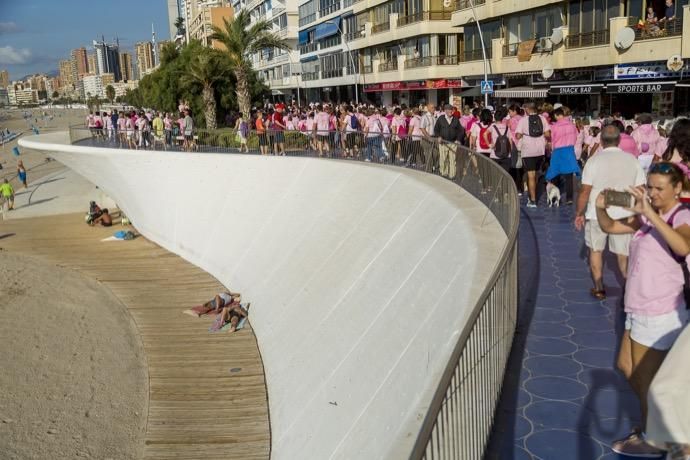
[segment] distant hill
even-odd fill
[[[59,71],[57,70],[50,70],[52,71],[44,72],[39,72],[41,73],[45,73],[47,76],[52,77],[56,77],[59,75]],[[32,76],[36,74],[28,74],[17,80],[19,81],[23,81]]]

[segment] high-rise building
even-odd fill
[[[119,53],[119,63],[121,74],[121,81],[129,81],[134,79],[133,71],[132,58],[131,54],[126,52]]]
[[[88,73],[93,74],[98,74],[98,69],[96,57],[96,52],[91,52],[93,53],[87,53]]]
[[[7,70],[1,70],[0,73],[0,88],[6,88],[9,84],[9,74]]]
[[[62,87],[74,85],[72,70],[72,65],[71,60],[60,60],[59,65],[59,76],[61,83]]]
[[[167,0],[168,14],[170,37],[170,39],[174,41],[177,34],[177,27],[175,27],[175,23],[178,17],[184,18],[184,10],[182,5],[183,1],[179,0]]]
[[[223,20],[233,18],[233,9],[227,0],[207,0],[203,2],[198,0],[190,2],[190,9],[191,15],[187,26],[189,38],[198,40],[207,46],[211,46],[214,48],[221,48],[221,44],[210,39],[210,35],[213,33],[212,26],[224,27]]]
[[[145,75],[149,73],[155,66],[153,50],[153,47],[150,41],[146,41],[137,43],[136,42],[135,48],[135,52],[137,60],[138,77],[141,78]]]
[[[101,75],[89,74],[82,77],[83,97],[87,98],[92,97],[104,98],[105,96],[104,87]]]
[[[72,70],[73,76],[75,80],[90,72],[89,71],[89,65],[86,48],[82,47],[77,49],[72,50],[71,54],[72,60]]]
[[[249,9],[252,25],[259,20],[265,20],[272,24],[272,31],[286,40],[290,47],[289,51],[273,49],[265,49],[251,57],[253,66],[257,71],[260,78],[268,84],[276,95],[285,95],[287,100],[292,96],[296,96],[301,83],[300,77],[301,71],[299,64],[298,39],[299,15],[303,10],[304,0],[245,0],[232,0],[232,6],[236,12],[243,9]],[[321,1],[324,8],[328,7],[332,10],[329,17],[336,21],[341,17],[332,15],[340,6],[339,0],[310,0],[311,9]],[[351,0],[345,0],[342,4],[351,5],[355,2]]]
[[[94,39],[93,44],[95,50],[96,64],[97,70],[92,73],[102,74],[111,73],[114,75],[115,81],[120,81],[122,78],[119,56],[119,46],[116,44],[107,44],[103,39],[99,42]]]

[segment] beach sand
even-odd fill
[[[72,270],[50,264],[38,259],[0,251],[0,358],[0,459],[92,458],[134,459],[142,457],[148,402],[148,373],[142,345],[135,325],[122,303],[103,285]],[[56,161],[46,161],[46,154],[21,148],[21,157],[28,172],[29,190],[33,191],[32,182],[65,171],[65,167]],[[17,191],[16,162],[11,150],[18,143],[16,139],[0,148],[0,179],[8,177]],[[45,127],[39,119],[40,132],[66,130],[69,124],[83,123],[84,109],[63,112]],[[20,110],[0,113],[0,127],[32,135],[31,131]],[[83,178],[70,176],[73,183]],[[83,208],[87,209],[88,201],[84,199]]]

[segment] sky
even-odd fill
[[[167,0],[0,0],[0,70],[8,70],[12,81],[29,74],[57,71],[59,60],[68,58],[72,49],[84,46],[88,51],[93,52],[92,40],[105,36],[106,42],[114,42],[115,35],[119,36],[121,51],[133,51],[134,43],[151,39],[151,23],[155,26],[157,40],[169,39]]]

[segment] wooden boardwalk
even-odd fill
[[[211,459],[215,458],[264,459],[270,457],[270,432],[267,397],[263,368],[255,337],[250,326],[234,334],[207,332],[212,318],[197,319],[180,313],[186,308],[200,303],[224,288],[215,278],[197,267],[141,237],[131,241],[105,242],[99,241],[121,229],[119,225],[107,229],[87,227],[80,213],[58,216],[0,221],[0,248],[14,252],[40,257],[53,263],[72,268],[103,283],[124,303],[137,325],[145,351],[149,375],[149,395],[144,457],[154,459]]]

